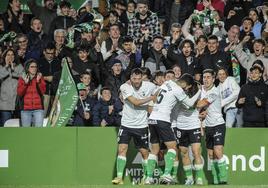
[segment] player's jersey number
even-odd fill
[[[163,89],[162,89],[158,95],[157,98],[157,104],[160,104],[162,101],[164,97],[164,95],[167,91]]]

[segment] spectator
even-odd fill
[[[55,53],[55,57],[60,61],[65,57],[67,57],[68,55],[68,57],[72,56],[72,50],[68,47],[65,45],[66,31],[63,29],[56,29],[54,32],[54,40],[56,49]]]
[[[179,55],[177,54],[181,53],[181,52],[179,48],[180,43],[184,40],[181,29],[181,25],[178,23],[173,23],[171,26],[170,35],[171,33],[170,44],[167,49],[167,60],[171,63],[169,64],[174,64],[174,59],[172,57],[175,55]]]
[[[30,51],[29,53],[28,39],[26,35],[24,34],[19,34],[18,36],[17,34],[16,40],[17,44],[17,48],[16,50],[19,58],[19,62],[20,61],[23,66],[25,62],[29,57],[30,59],[29,55],[32,53]],[[33,52],[33,56],[35,56],[34,54]],[[37,58],[39,55],[38,53]]]
[[[224,38],[224,39],[219,42],[219,47],[221,51],[223,51],[228,52],[230,48],[231,47],[227,47],[230,45],[234,45],[238,44],[239,40],[240,29],[237,25],[233,25],[228,31],[227,35],[228,36]]]
[[[251,18],[254,23],[252,30],[253,33],[255,38],[258,39],[262,38],[261,37],[261,32],[262,24],[259,20],[259,14],[257,10],[253,8],[251,10],[250,8],[249,15],[248,14],[249,18]]]
[[[94,83],[90,82],[92,81],[92,76],[90,72],[83,72],[85,73],[80,74],[80,82],[84,84],[86,86],[87,92],[89,97],[93,97],[93,98],[97,99],[98,90],[95,86]]]
[[[26,34],[29,30],[29,19],[28,15],[23,13],[21,9],[21,5],[20,0],[8,0],[7,10],[4,14],[3,16],[7,32],[8,31],[13,31],[17,33],[24,33]]]
[[[237,118],[237,110],[238,110],[235,105],[235,104],[237,100],[240,89],[239,85],[238,85],[233,77],[228,76],[228,72],[226,69],[222,68],[221,67],[218,71],[217,75],[220,82],[218,87],[220,92],[221,100],[221,107],[222,107],[225,114],[225,119],[226,123],[225,124],[227,128],[235,127],[234,126],[236,122],[238,128],[239,127],[243,124],[241,122],[237,121],[240,118]]]
[[[12,113],[14,112],[15,108],[15,102],[17,93],[16,90],[19,77],[20,76],[22,75],[23,70],[23,66],[19,63],[17,54],[16,53],[13,49],[7,49],[3,54],[3,61],[1,65],[0,66],[0,78],[1,82],[0,97],[0,126],[3,126],[4,124],[7,120],[12,118]]]
[[[181,69],[181,74],[187,73],[193,76],[194,74],[194,69],[198,68],[199,66],[198,59],[195,57],[194,52],[194,44],[191,40],[187,39],[186,39],[180,44],[180,48],[182,52],[181,54],[174,54],[173,57],[173,62],[178,65]]]
[[[224,1],[220,0],[202,0],[204,1],[199,1],[196,6],[196,9],[199,11],[201,11],[205,9],[208,9],[212,11],[216,10],[219,11],[220,15],[223,16],[225,4],[224,5]]]
[[[61,67],[63,67],[64,63],[68,63],[70,69],[72,73],[74,81],[76,82],[74,83],[79,83],[79,74],[75,71],[73,69],[73,63],[72,58],[67,56],[68,57],[64,57],[61,61]],[[62,69],[60,69],[60,70],[56,72],[53,74],[52,87],[52,96],[55,96],[57,91],[58,87],[61,77]]]
[[[40,19],[36,17],[35,17],[31,19],[31,28],[30,32],[27,34],[28,40],[28,44],[30,52],[31,51],[35,51],[35,57],[32,58],[35,58],[37,60],[39,60],[40,59],[44,48],[48,42],[49,40],[48,35],[43,32],[43,24],[42,24]]]
[[[33,15],[40,19],[43,26],[44,33],[48,35],[49,34],[49,30],[52,22],[57,16],[56,11],[55,1],[53,0],[44,0],[44,7],[37,4],[36,1],[37,0],[28,0],[27,3],[29,7],[29,8]]]
[[[122,47],[122,39],[120,36],[120,29],[119,25],[115,24],[113,25],[111,25],[109,29],[109,38],[102,42],[101,47],[101,52],[103,56],[104,61],[107,62],[111,60],[117,56],[120,52]]]
[[[41,73],[38,72],[38,65],[37,61],[33,59],[29,59],[29,60],[25,62],[24,72],[22,76],[18,79],[17,93],[23,102],[22,103],[23,105],[21,111],[21,121],[22,127],[30,127],[31,125],[35,127],[42,127],[43,125],[44,114],[43,101],[43,96],[46,90],[46,86],[44,78],[43,78]]]
[[[224,16],[226,19],[225,24],[225,28],[227,31],[234,25],[238,25],[238,26],[242,25],[242,21],[245,16],[246,16],[248,12],[250,7],[253,7],[251,1],[235,0],[227,0],[226,3],[224,10]]]
[[[262,75],[262,69],[258,66],[253,66],[250,70],[250,78],[249,82],[242,86],[236,104],[237,107],[243,109],[243,115],[244,127],[265,127],[265,105],[267,101],[268,91],[267,85],[263,82]]]
[[[175,80],[179,80],[180,76],[181,78],[182,72],[181,74],[181,69],[178,64],[176,64],[172,66],[172,69],[175,75]]]
[[[127,5],[127,11],[124,13],[122,14],[126,14],[126,15],[128,19],[128,23],[134,18],[135,14],[136,5],[135,1],[131,0],[130,0]]]
[[[203,57],[207,52],[208,54],[207,44],[208,40],[207,42],[207,37],[204,35],[200,35],[197,39],[195,43],[196,43],[195,50],[195,55],[196,53],[195,57],[199,59],[197,60],[200,60],[202,56]]]
[[[122,110],[122,104],[120,100],[118,99],[113,99],[111,94],[111,90],[107,87],[103,87],[101,90],[101,96],[97,103],[94,105],[93,110],[93,125],[96,126],[106,127],[107,126],[115,126],[117,127],[121,125],[121,117],[120,113]]]
[[[233,73],[231,61],[230,54],[223,52],[219,50],[219,43],[218,38],[214,35],[213,35],[208,38],[208,47],[209,53],[205,54],[201,59],[200,57],[200,65],[202,70],[209,69],[211,69],[217,72],[219,68],[223,67],[228,70],[228,75],[233,75]]]
[[[127,79],[129,78],[131,71],[133,68],[137,68],[139,65],[137,61],[136,60],[136,47],[134,43],[132,38],[128,36],[124,36],[126,37],[123,37],[122,52],[115,58],[118,59],[121,61],[123,70],[126,72]]]
[[[147,36],[149,41],[152,42],[154,36],[159,35],[160,35],[160,26],[157,15],[149,10],[148,7],[148,0],[138,0],[137,3],[137,12],[134,17],[130,22],[128,26],[128,31],[127,35],[131,36],[134,39],[135,43],[142,42],[144,39],[146,33]]]
[[[166,49],[163,49],[163,45],[164,39],[162,36],[155,36],[153,40],[152,46],[151,48],[147,47],[149,46],[149,41],[147,41],[147,40],[143,42],[142,51],[142,55],[145,62],[145,67],[148,67],[152,73],[159,70],[163,71],[163,72],[171,68],[171,66],[167,60],[166,56],[167,54],[167,53]]]
[[[194,14],[192,14],[185,22],[182,28],[182,32],[185,39],[189,39],[193,42],[195,43],[195,42],[200,35],[204,35],[204,33],[201,27],[200,26],[198,27],[193,27],[191,28],[192,21],[194,16]],[[193,31],[191,35],[191,33],[190,29],[191,30]]]
[[[54,33],[55,30],[60,29],[65,29],[63,30],[67,31],[74,25],[75,21],[72,17],[69,16],[69,14],[71,6],[70,2],[64,0],[59,3],[60,11],[60,15],[54,18],[50,26],[49,33],[50,36],[52,37]]]
[[[40,72],[41,72],[46,83],[46,91],[44,95],[44,116],[48,115],[49,113],[50,108],[51,108],[54,96],[51,94],[53,93],[52,86],[53,77],[54,73],[55,73],[61,70],[61,65],[59,61],[55,57],[56,46],[52,43],[48,43],[44,49],[43,52],[44,57],[41,58],[39,62]]]
[[[112,98],[117,99],[115,98],[119,98],[119,92],[120,86],[126,82],[127,80],[125,71],[122,68],[122,64],[120,60],[116,59],[112,60],[109,65],[105,65],[104,63],[101,64],[101,68],[104,80],[103,79],[104,86],[106,86],[110,88],[112,93]]]
[[[73,119],[73,126],[88,126],[92,125],[92,110],[94,106],[95,102],[96,101],[92,98],[88,97],[88,95],[86,87],[83,83],[78,83],[77,86],[77,88],[79,92],[79,99],[76,108],[73,113],[74,118]]]
[[[243,45],[244,50],[248,52],[248,53],[252,53],[253,51],[253,41],[255,38],[254,33],[253,35],[252,29],[254,25],[254,23],[252,19],[248,17],[246,17],[243,19],[242,26],[242,30],[240,31],[239,40],[242,41],[247,35],[247,41],[244,42]]]
[[[238,59],[240,63],[247,71],[247,77],[249,77],[250,73],[250,69],[252,66],[254,61],[259,60],[261,60],[264,66],[263,78],[265,82],[268,78],[268,59],[264,57],[265,41],[261,39],[258,39],[254,40],[253,45],[253,49],[254,53],[247,54],[247,53],[243,51],[242,47],[244,43],[248,40],[250,40],[250,36],[246,36],[235,48],[234,50],[235,54]]]
[[[81,45],[77,50],[78,53],[74,59],[74,64],[73,69],[80,74],[81,74],[86,71],[91,73],[92,75],[92,80],[95,86],[97,87],[100,83],[101,79],[100,78],[100,71],[95,61],[94,63],[89,54],[87,46],[83,45]],[[100,54],[99,58],[101,58],[101,54]]]

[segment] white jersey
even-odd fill
[[[175,125],[178,129],[189,130],[200,128],[201,124],[201,122],[199,119],[199,111],[195,108],[189,108],[189,109],[184,105],[181,103],[177,103],[177,105],[173,108],[171,116],[173,126]]]
[[[219,89],[214,86],[209,90],[207,92],[202,85],[201,99],[207,99],[207,100],[209,103],[209,105],[207,109],[207,115],[204,121],[204,126],[211,127],[218,126],[216,125],[224,124],[225,122],[223,118],[222,112],[221,109],[221,99]]]
[[[218,88],[219,88],[221,96],[221,105],[224,109],[224,112],[231,108],[236,108],[236,106],[235,104],[239,94],[240,88],[238,84],[236,82],[234,77],[232,77],[228,76],[224,82],[219,84]]]
[[[142,105],[140,106],[136,106],[131,103],[126,99],[131,96],[132,96],[138,99],[143,99],[148,97],[152,95],[155,89],[155,85],[152,83],[147,81],[143,81],[141,87],[137,90],[131,85],[127,84],[129,83],[124,83],[120,88],[124,101],[123,109],[122,114],[121,124],[126,127],[133,128],[144,128],[148,126],[148,122],[147,109],[148,108],[147,104]]]
[[[157,97],[157,102],[154,104],[152,113],[150,115],[149,119],[165,121],[166,122],[171,122],[171,119],[170,115],[173,108],[176,105],[177,101],[183,101],[187,96],[181,87],[177,85],[174,81],[170,80],[165,82],[160,86],[160,91]]]

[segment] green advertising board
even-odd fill
[[[71,6],[77,10],[82,6],[80,5],[82,5],[88,0],[69,0],[69,2],[73,5]],[[27,0],[20,0],[21,4],[21,10],[26,13],[30,13],[29,7],[27,5]],[[1,0],[0,3],[0,11],[1,13],[5,11],[7,8],[8,0]],[[36,0],[37,4],[42,5],[43,1],[44,0]],[[58,2],[61,0],[56,0],[56,2]]]
[[[114,128],[66,128],[0,128],[0,185],[54,185],[67,184],[72,185],[76,184],[85,185],[109,185],[112,179],[115,175],[115,165],[117,149],[117,130]],[[268,129],[252,129],[228,129],[226,137],[225,156],[229,165],[229,184],[234,185],[251,185],[268,184],[267,172],[268,168],[267,159],[268,140],[267,142]],[[134,146],[131,144],[127,159],[128,160],[125,175],[125,184],[134,184],[139,183],[142,173],[141,158]],[[211,182],[209,163],[207,159],[206,151],[203,147],[202,155],[205,162],[204,168],[207,181]],[[179,179],[181,184],[185,181],[180,162]],[[158,168],[155,171],[155,182],[159,173]]]

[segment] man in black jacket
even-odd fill
[[[219,68],[223,67],[224,68],[227,70],[229,75],[233,75],[233,72],[232,67],[230,54],[219,50],[219,42],[217,36],[213,35],[211,35],[208,39],[208,47],[209,53],[208,53],[202,57],[201,57],[200,61],[200,65],[202,70],[209,69],[211,69],[217,72]]]
[[[52,89],[52,85],[53,77],[54,73],[55,73],[61,70],[61,64],[55,57],[55,53],[56,49],[54,44],[52,43],[48,43],[44,49],[43,52],[44,57],[40,59],[39,64],[40,71],[44,77],[44,78],[46,82],[46,91],[44,97],[44,115],[46,116],[48,111],[51,106],[52,101],[53,103],[52,94],[53,90]]]
[[[243,108],[243,115],[244,127],[264,127],[266,126],[265,113],[266,104],[268,97],[268,87],[264,82],[262,78],[263,71],[259,66],[255,65],[253,65],[253,66],[250,70],[250,81],[246,84],[242,86],[237,100],[236,105],[239,108]]]

